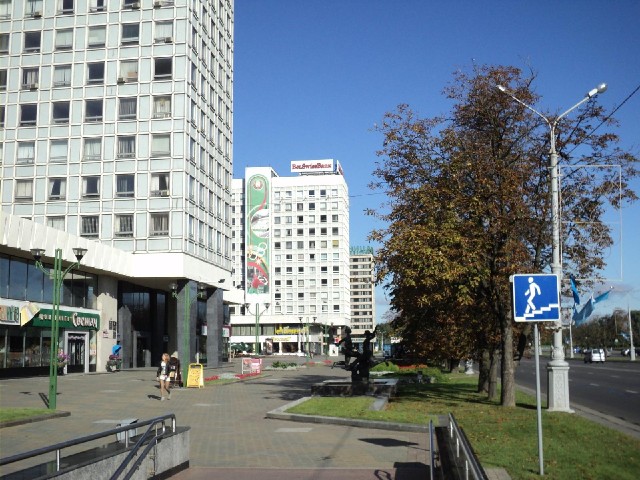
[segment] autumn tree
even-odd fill
[[[471,73],[457,72],[444,93],[453,103],[450,114],[422,119],[405,104],[386,114],[377,129],[384,137],[371,188],[384,191],[388,199],[379,209],[366,212],[382,221],[385,226],[372,232],[369,238],[382,244],[377,255],[378,279],[389,292],[391,306],[398,314],[392,324],[414,351],[434,359],[473,357],[482,362],[481,389],[496,397],[497,372],[501,372],[502,393],[501,404],[515,407],[514,351],[520,327],[513,323],[509,277],[515,273],[548,271],[551,260],[551,233],[548,159],[549,133],[539,117],[495,88],[502,84],[529,105],[535,106],[539,100],[532,87],[536,75],[524,75],[518,68],[499,66],[476,66]],[[563,188],[573,193],[562,204],[573,213],[563,232],[564,267],[582,277],[594,276],[604,264],[603,249],[613,243],[607,226],[601,219],[605,209],[637,198],[627,183],[637,175],[637,158],[617,148],[617,137],[603,128],[594,133],[595,127],[603,123],[606,127],[613,122],[595,102],[589,100],[571,119],[565,118],[558,124],[556,148],[565,165],[576,167],[562,178]],[[607,172],[594,176],[579,166],[605,162],[622,166],[621,193],[610,188],[615,179]]]

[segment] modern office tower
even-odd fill
[[[339,163],[334,160],[291,161],[292,176],[282,177],[270,168],[246,168],[244,179],[233,179],[233,251],[235,292],[243,297],[237,303],[244,306],[230,306],[231,328],[231,345],[244,343],[252,351],[281,354],[324,353],[333,348],[333,335],[343,327],[350,325],[349,216],[348,188]]]
[[[133,314],[130,331],[120,327],[118,337],[133,335],[135,349],[152,351],[183,350],[183,336],[189,336],[194,351],[197,327],[182,328],[182,317],[188,313],[189,302],[216,294],[231,271],[231,215],[233,76],[233,0],[0,0],[0,209],[10,217],[29,220],[47,227],[46,258],[51,258],[56,245],[76,238],[89,249],[85,260],[96,274],[117,277],[118,309],[126,305]],[[104,246],[130,253],[137,270],[130,272],[116,264],[90,265]],[[148,313],[167,308],[167,321],[158,325],[147,318],[135,318],[142,307]],[[30,258],[29,249],[36,238],[20,252],[11,252],[12,256]],[[209,319],[209,328],[219,322]]]
[[[350,270],[351,292],[351,321],[352,335],[354,343],[361,343],[364,339],[364,333],[367,329],[372,332],[375,328],[375,279],[373,251],[372,247],[361,247],[353,246],[350,250]]]

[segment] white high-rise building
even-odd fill
[[[253,350],[257,347],[260,352],[288,354],[335,352],[333,336],[342,327],[350,325],[349,216],[348,188],[339,163],[334,160],[291,161],[292,176],[282,177],[270,168],[251,167],[246,169],[244,179],[233,179],[233,240],[234,284],[239,306],[230,306],[231,330],[231,344],[244,343]]]
[[[350,270],[351,292],[351,319],[352,335],[354,343],[361,343],[364,339],[364,334],[367,329],[372,333],[376,325],[375,320],[376,316],[375,303],[375,276],[373,248],[369,246],[365,247],[352,246],[350,249]]]
[[[194,297],[217,297],[216,315],[222,317],[222,286],[231,284],[231,217],[234,0],[0,0],[0,209],[9,222],[31,221],[44,233],[27,241],[12,238],[0,246],[8,264],[16,257],[30,258],[29,248],[45,248],[45,258],[52,258],[55,247],[80,243],[89,250],[83,262],[90,271],[129,285],[114,287],[109,294],[119,299],[119,310],[130,298],[126,292],[145,290],[145,295],[164,295],[151,310],[169,308],[161,324],[135,318],[136,307],[129,305],[134,317],[128,332],[126,323],[118,329],[118,338],[126,345],[124,335],[133,335],[132,349],[156,352],[179,350],[190,341],[189,354],[179,353],[183,359],[192,361],[197,336],[208,329],[193,325],[181,327]],[[126,265],[108,261],[109,248],[128,253]],[[178,308],[172,308],[171,284],[178,299]],[[14,300],[0,284],[0,308],[3,297]],[[209,329],[222,320],[209,318]],[[99,300],[87,306],[99,310]],[[114,322],[119,313],[111,312],[108,316]]]

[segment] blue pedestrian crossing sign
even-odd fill
[[[517,274],[512,276],[514,313],[515,322],[560,321],[560,306],[559,283],[558,276],[554,274]]]

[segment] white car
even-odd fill
[[[592,349],[585,352],[584,361],[585,363],[589,363],[598,362],[604,363],[606,357],[604,349]]]

